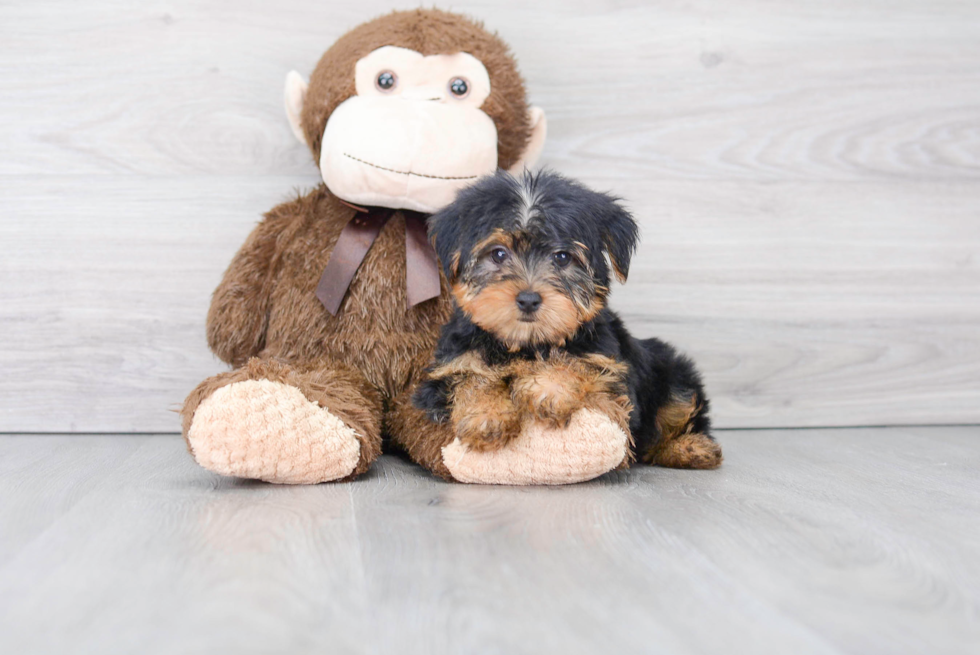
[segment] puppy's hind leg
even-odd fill
[[[670,346],[656,339],[641,342],[651,355],[654,373],[668,386],[667,400],[658,407],[654,418],[656,437],[645,453],[641,455],[643,462],[673,468],[696,469],[713,469],[720,466],[723,459],[721,447],[710,434],[710,421],[708,415],[708,402],[698,373],[690,359],[676,353]]]
[[[672,395],[671,399],[657,413],[656,422],[660,435],[644,456],[644,461],[666,467],[692,469],[713,469],[719,467],[723,460],[721,448],[707,432],[707,425],[702,427],[699,414],[702,409],[696,394],[692,392],[690,396]]]

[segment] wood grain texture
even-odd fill
[[[474,653],[814,653],[971,654],[980,637],[980,487],[980,429],[946,428],[739,431],[723,433],[727,463],[718,471],[690,472],[643,467],[564,488],[475,487],[442,483],[401,460],[383,456],[368,477],[344,484],[289,488],[221,478],[195,466],[178,437],[0,436],[0,648],[3,652],[144,653],[203,652]]]
[[[544,163],[625,198],[642,223],[644,240],[627,286],[614,289],[614,303],[638,334],[669,338],[697,359],[706,374],[718,425],[732,427],[979,422],[980,414],[980,65],[980,5],[943,1],[714,2],[476,2],[453,7],[485,19],[517,52],[533,99],[550,117]],[[203,344],[207,300],[224,268],[262,212],[318,179],[308,153],[291,135],[281,108],[282,79],[291,67],[307,73],[332,40],[368,17],[411,2],[314,3],[286,0],[277,3],[173,2],[164,6],[99,0],[93,3],[45,2],[0,5],[0,334],[0,431],[174,431],[179,423],[171,411],[200,379],[220,369]]]

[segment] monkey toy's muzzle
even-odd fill
[[[497,167],[497,133],[492,119],[480,109],[439,100],[374,98],[355,96],[340,104],[328,120],[321,145],[320,166],[324,182],[335,195],[354,204],[410,209],[430,214],[450,203],[459,189],[468,185],[481,176],[493,173]]]

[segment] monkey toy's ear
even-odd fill
[[[543,149],[547,133],[547,120],[543,110],[539,107],[531,105],[528,114],[531,131],[525,150],[521,157],[509,170],[512,175],[521,175],[524,170],[532,168],[539,158]]]
[[[635,251],[639,237],[639,229],[631,214],[619,204],[618,200],[602,194],[604,200],[603,207],[597,214],[602,221],[602,239],[617,279],[621,283],[625,283],[627,278],[631,259]]]
[[[287,74],[285,85],[285,107],[288,121],[295,137],[306,146],[306,139],[301,122],[301,114],[308,85],[297,71],[293,70]]]

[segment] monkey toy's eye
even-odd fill
[[[493,262],[497,264],[501,264],[506,261],[509,256],[508,250],[502,247],[496,247],[490,252],[490,257]]]
[[[571,263],[572,257],[568,252],[563,251],[559,251],[553,254],[553,260],[558,268],[563,268],[567,266]]]
[[[383,71],[376,77],[376,85],[379,90],[384,91],[389,91],[393,89],[397,83],[397,79],[394,73],[390,71]]]
[[[458,98],[462,98],[468,95],[470,89],[468,81],[464,78],[460,77],[456,77],[451,80],[449,84],[449,88],[452,94]]]

